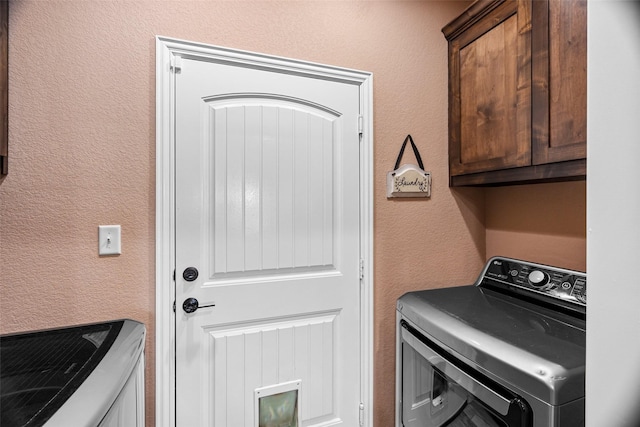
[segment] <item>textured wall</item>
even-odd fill
[[[153,425],[154,372],[155,98],[155,34],[366,70],[374,73],[376,199],[375,223],[376,235],[375,346],[376,426],[391,426],[393,417],[394,349],[394,298],[412,288],[447,285],[452,279],[469,280],[467,271],[455,267],[463,260],[474,274],[481,264],[484,247],[480,192],[474,191],[451,193],[447,186],[446,145],[446,43],[439,29],[464,8],[465,2],[282,2],[152,1],[18,1],[10,3],[10,174],[0,185],[1,333],[129,317],[144,322],[148,326],[147,359],[148,425]],[[432,200],[391,202],[386,200],[384,175],[392,166],[405,134],[412,133],[435,180]],[[103,258],[97,256],[97,225],[122,224],[123,255]]]
[[[586,181],[571,182],[489,188],[485,190],[486,215],[486,258],[498,255],[507,256],[586,272]]]
[[[472,282],[484,263],[486,248],[484,189],[449,189],[447,185],[447,47],[440,29],[469,3],[461,1],[314,2],[236,1],[44,1],[23,0],[10,2],[10,173],[0,184],[0,333],[129,317],[147,324],[147,425],[154,426],[155,230],[155,39],[156,34],[370,71],[374,73],[375,239],[375,391],[374,414],[376,427],[393,426],[395,357],[394,300],[408,290]],[[400,143],[411,132],[434,179],[431,200],[386,200],[385,175],[393,166]],[[97,225],[122,224],[123,254],[116,257],[97,257]],[[519,226],[526,228],[527,212],[517,211]],[[404,160],[413,162],[410,151]]]

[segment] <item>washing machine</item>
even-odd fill
[[[440,426],[463,427],[554,427],[585,426],[585,359],[587,280],[585,273],[557,267],[503,257],[494,257],[488,261],[475,283],[468,285],[410,292],[397,299],[397,316],[396,427],[432,427]]]

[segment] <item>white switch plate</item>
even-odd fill
[[[117,255],[121,254],[121,225],[103,225],[99,227],[99,255]]]

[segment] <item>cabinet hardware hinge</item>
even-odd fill
[[[173,311],[175,314],[176,310],[176,303],[174,299],[173,306]]]
[[[363,128],[364,126],[363,121],[363,117],[364,116],[360,115],[358,117],[358,131],[360,136],[364,135],[363,134]]]
[[[177,74],[181,72],[182,68],[182,57],[178,56],[172,56],[170,60],[170,70],[173,72]]]
[[[361,281],[364,277],[364,260],[362,259],[360,259],[359,270],[359,277]]]
[[[364,425],[364,405],[365,404],[361,403],[359,405],[359,425],[362,426]]]

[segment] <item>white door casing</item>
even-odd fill
[[[157,37],[158,150],[157,237],[157,326],[156,425],[173,425],[176,418],[187,425],[253,425],[253,389],[301,379],[300,413],[305,425],[356,424],[371,425],[372,338],[371,74]],[[202,305],[217,304],[188,314],[181,309],[183,299],[196,297]],[[193,283],[183,280],[182,271],[193,264],[201,274]],[[174,386],[181,400],[176,413]],[[362,136],[356,130],[361,119]],[[365,410],[356,409],[361,401]],[[174,294],[177,307],[173,312]]]

